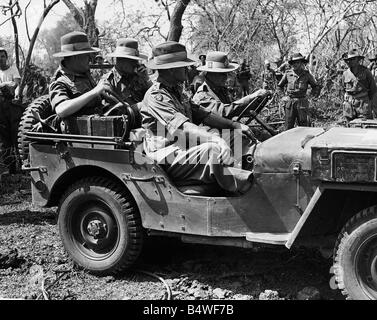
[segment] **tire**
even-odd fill
[[[143,243],[143,234],[140,215],[132,196],[121,187],[110,180],[99,177],[82,179],[70,187],[62,197],[59,207],[59,215],[58,222],[60,235],[65,249],[76,264],[94,274],[99,275],[112,275],[120,273],[129,268],[135,263],[141,251]]]
[[[348,299],[361,300],[377,300],[377,205],[363,210],[349,220],[339,235],[335,248],[334,257],[334,269],[335,277],[338,287]]]
[[[25,133],[30,132],[37,121],[33,116],[32,111],[38,113],[42,119],[45,119],[52,115],[52,111],[49,96],[45,95],[37,99],[27,106],[27,107],[23,113],[19,126],[18,135],[18,148],[21,160],[25,162],[28,160],[29,154],[29,145],[30,141],[25,137]]]

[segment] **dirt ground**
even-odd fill
[[[148,239],[140,261],[134,270],[117,277],[96,277],[74,266],[65,252],[58,233],[56,209],[46,209],[35,207],[31,204],[30,184],[27,176],[18,175],[11,177],[4,177],[0,183],[0,299],[98,300],[153,300],[168,299],[183,300],[218,299],[252,300],[256,299],[271,300],[283,299],[288,300],[302,299],[309,296],[313,299],[342,300],[342,294],[331,289],[329,283],[332,276],[329,272],[332,261],[322,258],[318,252],[311,250],[296,249],[292,251],[282,248],[268,248],[257,250],[185,244],[177,240],[154,238]]]

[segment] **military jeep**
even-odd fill
[[[185,242],[250,248],[256,246],[302,246],[331,249],[336,282],[343,294],[352,299],[377,299],[377,130],[362,128],[330,128],[298,127],[276,135],[255,146],[251,163],[254,174],[253,187],[244,196],[227,194],[216,185],[194,185],[183,182],[173,182],[161,167],[146,157],[141,147],[143,132],[133,120],[133,128],[128,115],[124,119],[123,128],[128,132],[117,132],[110,124],[112,135],[94,133],[62,134],[27,131],[32,118],[26,113],[21,124],[20,143],[22,152],[29,159],[23,169],[31,173],[33,204],[46,207],[58,206],[58,226],[64,246],[75,263],[93,273],[101,275],[120,272],[132,266],[140,254],[145,237],[158,235],[175,236]],[[30,108],[36,110],[49,101],[41,99]],[[86,121],[93,126],[93,117]]]

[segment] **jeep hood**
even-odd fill
[[[377,151],[377,129],[348,128],[336,127],[330,129],[326,131],[322,128],[299,127],[286,131],[263,142],[257,146],[254,156],[255,160],[255,173],[292,173],[292,168],[294,163],[300,163],[303,170],[311,170],[311,153],[312,147],[334,149],[373,150]]]

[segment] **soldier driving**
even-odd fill
[[[277,86],[282,90],[286,87],[285,108],[285,129],[287,130],[294,127],[296,120],[299,126],[310,126],[310,119],[308,114],[309,102],[307,96],[308,85],[311,86],[313,96],[318,96],[319,94],[320,88],[316,81],[310,72],[305,69],[305,63],[307,60],[299,53],[295,53],[290,57],[288,61],[291,67],[291,69],[287,71]]]
[[[181,85],[186,79],[186,67],[195,63],[193,60],[188,59],[185,46],[173,41],[169,41],[156,46],[153,50],[153,59],[149,61],[148,68],[158,70],[158,79],[147,92],[144,98],[141,109],[143,126],[147,131],[145,142],[145,151],[148,156],[162,165],[174,181],[199,181],[205,184],[217,182],[219,186],[228,191],[242,193],[247,191],[251,186],[252,172],[236,168],[230,167],[233,161],[230,148],[224,139],[217,135],[209,132],[197,125],[202,123],[206,125],[220,129],[238,129],[251,138],[254,136],[247,126],[223,118],[197,105],[190,105],[189,101],[183,99]],[[195,145],[186,146],[194,141]]]
[[[206,64],[198,68],[199,71],[205,72],[204,82],[197,90],[192,100],[206,109],[219,115],[230,119],[239,115],[252,100],[257,97],[267,95],[268,91],[264,90],[260,90],[255,93],[246,96],[236,101],[233,101],[226,84],[228,73],[236,71],[239,67],[239,65],[234,63],[229,63],[228,57],[226,53],[217,51],[207,52],[207,57]]]
[[[367,68],[360,63],[364,56],[358,53],[356,49],[351,49],[343,58],[349,68],[343,73],[342,80],[345,92],[343,107],[343,113],[346,120],[348,122],[353,119],[358,118],[371,119],[373,118],[372,111],[372,104],[377,92],[377,87],[372,74]]]
[[[53,77],[49,89],[50,101],[54,112],[62,119],[74,114],[88,115],[96,113],[98,107],[101,106],[101,94],[104,94],[109,88],[102,80],[96,85],[90,74],[89,62],[91,54],[99,52],[99,48],[91,48],[86,33],[74,31],[61,37],[61,52],[54,54],[53,57],[62,58],[60,66]]]

